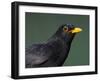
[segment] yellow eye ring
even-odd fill
[[[66,26],[64,26],[63,29],[64,32],[67,32],[68,31],[68,27]]]

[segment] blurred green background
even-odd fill
[[[77,34],[74,39],[72,43],[68,58],[66,60],[64,64],[64,66],[74,66],[85,65],[89,65],[89,16],[87,15],[77,15],[61,14],[54,14],[38,13],[32,13],[26,12],[25,15],[25,46],[26,48],[32,44],[37,43],[42,43],[44,42],[49,38],[57,31],[58,27],[62,25],[63,24],[73,24],[73,25],[81,27],[83,30],[83,31]]]

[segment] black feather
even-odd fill
[[[25,54],[26,52],[25,58],[25,62],[26,68],[41,67],[51,67],[58,66],[62,66],[64,62],[68,56],[69,51],[70,49],[71,43],[75,35],[76,34],[68,33],[63,32],[63,27],[66,26],[67,26],[69,30],[73,29],[74,27],[74,26],[70,24],[66,24],[64,25],[63,25],[60,27],[59,28],[55,34],[49,39],[48,39],[46,43],[40,44],[35,44],[31,45],[28,49],[27,47]]]

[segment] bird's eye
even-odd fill
[[[68,31],[68,27],[64,26],[63,31],[66,32]]]

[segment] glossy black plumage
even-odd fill
[[[71,43],[75,35],[75,33],[69,32],[74,29],[74,26],[70,24],[66,24],[59,27],[59,28],[53,36],[49,39],[48,39],[46,43],[40,44],[34,44],[30,46],[30,47],[26,49],[25,62],[26,68],[41,67],[49,67],[62,66],[64,62],[68,56],[68,54],[70,49]],[[64,27],[66,27],[69,29],[64,29]],[[67,32],[64,32],[64,30],[67,30]]]

